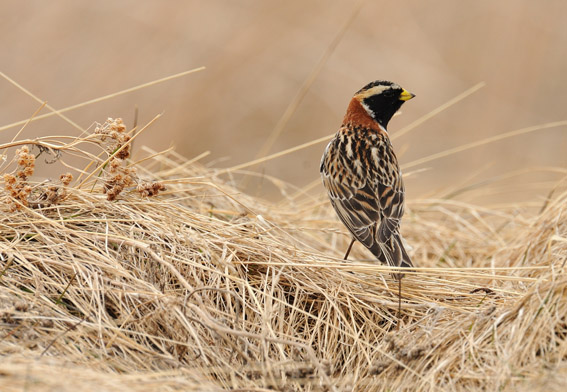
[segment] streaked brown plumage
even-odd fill
[[[353,242],[357,240],[370,250],[380,262],[396,267],[413,267],[412,262],[404,247],[399,230],[400,222],[404,212],[404,185],[400,168],[386,129],[388,122],[403,103],[415,96],[396,84],[386,81],[376,81],[367,85],[356,93],[350,102],[341,127],[324,152],[320,167],[323,183],[328,192],[332,204],[340,219],[350,231],[354,238],[345,255],[346,260]],[[395,273],[394,277],[399,281],[403,277],[403,273]]]

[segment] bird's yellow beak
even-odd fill
[[[415,97],[415,95],[411,93],[404,89],[400,95],[399,99],[403,101],[406,101],[411,99]]]

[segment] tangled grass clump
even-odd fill
[[[397,331],[397,285],[388,267],[369,262],[366,251],[355,245],[350,263],[339,259],[350,239],[321,195],[290,197],[276,204],[242,193],[216,171],[185,160],[172,151],[152,155],[138,165],[130,161],[130,154],[118,156],[133,139],[123,127],[111,149],[97,132],[67,144],[55,137],[10,143],[10,147],[29,145],[60,152],[63,160],[67,151],[85,157],[84,168],[61,179],[64,192],[35,203],[32,197],[54,191],[50,182],[33,182],[33,171],[23,177],[6,171],[1,199],[0,244],[0,322],[2,326],[0,390],[52,390],[79,386],[81,390],[283,390],[339,391],[362,390],[559,390],[567,380],[567,280],[564,269],[567,256],[567,193],[557,192],[539,214],[510,208],[486,209],[448,199],[410,200],[403,233],[412,247],[416,269],[404,278],[401,328]],[[132,177],[116,193],[118,167]],[[101,147],[97,156],[83,146],[94,141]],[[13,178],[26,184],[16,193]],[[15,172],[26,170],[17,158]]]

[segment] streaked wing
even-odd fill
[[[330,200],[340,219],[356,239],[371,250],[376,244],[376,230],[381,218],[381,209],[376,186],[373,180],[376,171],[369,162],[367,140],[344,126],[327,147],[323,156],[320,169],[324,185],[328,192]]]
[[[387,136],[375,133],[365,133],[360,130],[353,132],[347,128],[342,128],[334,139],[328,145],[321,163],[321,171],[323,183],[329,194],[331,202],[339,217],[355,238],[373,252],[380,261],[396,266],[404,263],[402,259],[408,259],[402,245],[393,242],[399,241],[399,226],[404,210],[404,186],[398,164]]]
[[[369,249],[375,246],[375,235],[377,226],[380,221],[380,215],[378,203],[375,195],[367,184],[360,189],[340,183],[331,176],[323,175],[323,182],[329,193],[330,200],[341,221],[347,227],[354,237]]]

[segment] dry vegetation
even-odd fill
[[[359,261],[343,262],[340,258],[349,240],[324,196],[314,197],[272,178],[285,195],[283,201],[273,204],[242,193],[233,186],[237,173],[213,170],[171,152],[149,153],[141,163],[128,158],[133,136],[119,121],[109,121],[87,136],[73,139],[53,137],[16,141],[0,146],[8,161],[1,167],[5,180],[1,193],[0,250],[0,386],[2,391],[66,391],[229,390],[252,391],[279,390],[345,391],[356,390],[559,390],[567,381],[567,281],[564,270],[567,257],[567,194],[558,187],[538,213],[511,207],[495,209],[481,208],[451,200],[410,200],[403,230],[419,267],[404,279],[401,327],[397,331],[397,285],[384,266],[363,261],[369,255],[357,244],[351,258]],[[52,182],[34,182],[33,165],[47,164],[35,157],[40,151],[63,164],[70,155],[84,158],[83,168]]]

